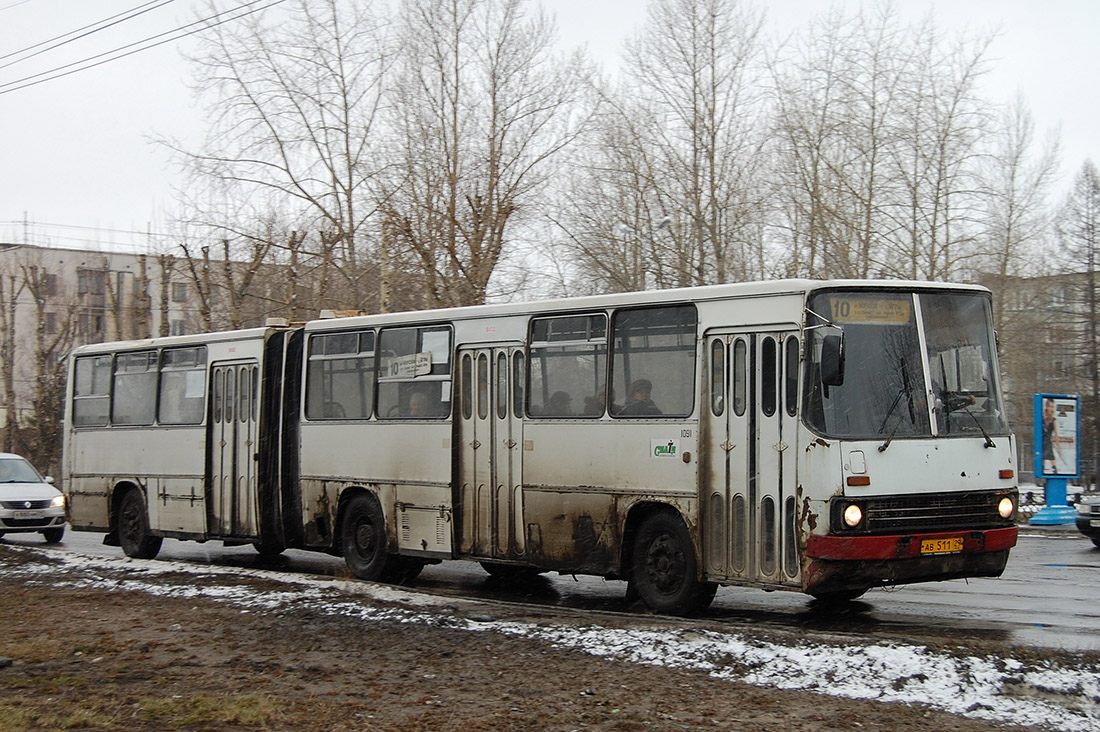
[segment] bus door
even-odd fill
[[[523,549],[523,526],[521,465],[522,457],[522,385],[523,349],[518,344],[460,350],[461,391],[459,411],[460,447],[460,552],[470,555],[497,558],[515,558]]]
[[[211,401],[208,431],[209,450],[207,512],[208,534],[212,536],[246,538],[258,536],[257,477],[257,437],[258,415],[257,390],[259,369],[257,361],[212,364],[211,372]]]
[[[708,468],[704,485],[704,554],[707,573],[713,579],[741,579],[775,583],[791,583],[798,573],[795,525],[795,447],[799,355],[797,334],[780,332],[709,334],[707,338],[707,370]]]

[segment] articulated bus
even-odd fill
[[[549,571],[627,580],[627,593],[655,612],[683,614],[706,608],[719,584],[793,590],[829,600],[853,598],[877,586],[1001,574],[1017,537],[1015,447],[1003,412],[989,292],[977,286],[906,282],[793,280],[318,320],[296,325],[274,322],[256,329],[83,346],[71,355],[65,426],[64,484],[74,530],[107,531],[105,541],[133,557],[153,558],[165,537],[253,545],[264,554],[295,547],[342,555],[354,576],[370,581],[409,582],[426,564],[455,559],[478,560],[494,577],[515,578]]]

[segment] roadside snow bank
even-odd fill
[[[570,626],[501,621],[485,616],[462,617],[454,613],[455,600],[392,587],[242,568],[197,566],[185,563],[90,557],[77,554],[50,552],[49,563],[32,562],[10,566],[0,564],[0,576],[20,576],[54,586],[87,587],[226,602],[248,611],[280,612],[301,608],[373,622],[415,623],[472,632],[494,632],[530,638],[622,662],[702,670],[717,678],[782,689],[796,689],[849,698],[926,705],[955,714],[1006,724],[1041,726],[1068,732],[1100,732],[1100,668],[1083,663],[1074,667],[1054,664],[1030,665],[1010,657],[957,657],[921,646],[900,644],[834,645],[810,642],[776,643],[737,633],[679,629],[649,630],[615,628],[596,625]],[[251,578],[277,582],[295,589],[276,592],[240,582]],[[363,596],[401,606],[379,608],[356,599]],[[33,548],[12,547],[13,551],[44,553]]]

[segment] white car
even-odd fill
[[[65,529],[65,499],[62,493],[52,485],[53,477],[43,477],[32,465],[21,456],[8,453],[0,453],[0,537],[8,533],[42,533],[47,543],[57,543],[62,540]]]

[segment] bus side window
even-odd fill
[[[733,405],[734,413],[738,416],[743,416],[746,410],[747,398],[747,342],[743,339],[737,339],[734,344],[733,353],[732,375],[733,381]]]
[[[507,417],[508,413],[508,377],[509,373],[506,353],[500,352],[497,357],[495,372],[497,389],[496,394],[496,415],[498,419],[503,419]]]
[[[374,351],[375,335],[373,331],[356,332],[315,335],[310,338],[307,368],[306,417],[311,420],[340,419],[369,419],[373,410],[373,398],[375,386]]]
[[[722,416],[725,410],[725,343],[720,339],[714,339],[711,345],[710,373],[711,381],[711,388],[710,399],[712,414],[716,416]]]
[[[378,335],[378,372],[376,406],[379,419],[444,419],[450,416],[451,399],[452,331],[449,325],[383,328]]]
[[[684,304],[621,310],[615,313],[612,336],[612,375],[613,393],[622,395],[622,408],[612,415],[625,418],[650,417],[661,418],[690,416],[694,407],[695,383],[697,314],[694,305]]]
[[[529,374],[528,415],[540,417],[597,418],[603,414],[603,406],[599,398],[606,377],[607,325],[606,315],[602,313],[554,316],[534,319],[531,324]]]
[[[463,419],[470,420],[473,415],[473,357],[469,354],[464,354],[461,367],[462,393],[462,409]]]
[[[165,349],[161,355],[160,378],[160,392],[157,421],[161,424],[200,424],[203,419],[206,391],[206,374],[207,348],[201,347]]]
[[[77,427],[88,426],[105,426],[108,422],[110,399],[111,356],[94,356],[77,358],[74,368],[74,380],[72,416],[73,425]]]
[[[157,354],[154,350],[141,352],[118,354],[115,361],[111,423],[121,425],[152,425],[154,420],[157,389]]]
[[[787,414],[792,417],[796,415],[798,403],[799,349],[799,342],[797,337],[791,336],[785,340],[784,389],[784,397]]]
[[[765,337],[761,345],[761,363],[760,367],[761,387],[761,410],[765,416],[770,417],[775,414],[777,407],[777,380],[778,376],[777,369],[777,348],[775,339],[771,337]]]
[[[513,379],[512,384],[513,398],[513,413],[515,417],[522,418],[524,406],[524,390],[525,358],[523,352],[517,352],[513,358]]]

